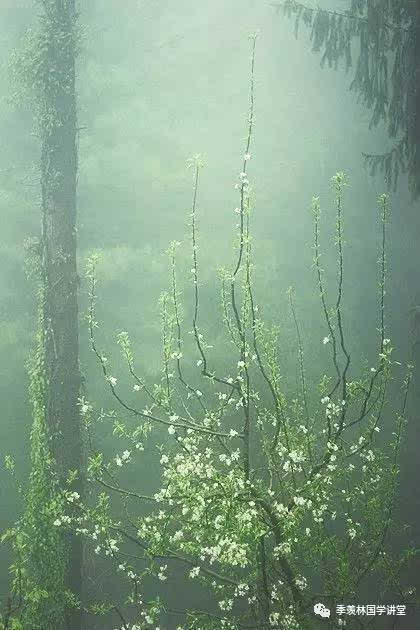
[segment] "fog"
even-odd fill
[[[384,126],[369,129],[370,113],[349,89],[353,72],[320,66],[320,56],[312,51],[309,34],[302,26],[296,38],[292,23],[263,0],[215,0],[199,3],[188,0],[136,0],[112,1],[82,0],[79,5],[81,30],[80,53],[77,62],[78,136],[78,245],[80,328],[80,362],[88,398],[103,407],[113,403],[90,347],[86,322],[82,316],[88,308],[87,284],[83,271],[90,252],[99,251],[97,312],[100,344],[113,362],[121,384],[127,384],[115,339],[117,331],[129,331],[142,375],[151,380],[159,378],[161,347],[159,294],[169,286],[170,278],[166,249],[173,240],[182,242],[178,253],[180,284],[184,291],[186,320],[192,317],[191,254],[189,228],[194,175],[186,160],[200,153],[205,164],[200,173],[197,208],[197,232],[201,284],[200,323],[214,344],[214,357],[227,362],[230,349],[222,344],[217,267],[232,265],[237,199],[235,185],[242,166],[249,104],[251,33],[257,32],[255,63],[255,117],[248,168],[253,200],[251,218],[257,300],[268,319],[279,323],[285,382],[294,388],[299,381],[295,331],[285,291],[292,285],[301,329],[310,390],[324,360],[322,340],[328,332],[322,319],[314,267],[312,197],[320,195],[323,262],[331,288],[336,279],[336,254],[334,248],[335,212],[331,177],[342,170],[348,178],[343,204],[344,258],[343,312],[354,366],[372,363],[377,348],[378,304],[378,247],[380,243],[377,197],[388,189],[381,174],[371,178],[364,166],[362,153],[382,153],[391,145]],[[10,69],[12,51],[20,46],[26,29],[37,22],[37,10],[30,1],[0,2],[1,91],[0,120],[2,150],[0,154],[0,398],[1,404],[0,455],[12,454],[16,461],[16,476],[25,484],[30,468],[31,413],[25,364],[35,336],[37,310],[35,282],[25,275],[25,240],[40,235],[41,207],[39,176],[40,145],[34,126],[31,105],[16,89]],[[404,175],[390,196],[386,337],[392,338],[396,361],[419,360],[411,310],[420,297],[418,262],[420,227],[420,203],[411,201]],[[420,505],[418,489],[418,377],[415,369],[408,424],[402,447],[402,469],[397,501],[397,519],[412,526],[418,545]],[[23,501],[6,469],[0,471],[0,529],[10,527],[22,513]],[[4,601],[9,593],[11,551],[0,546],[0,592]],[[150,488],[156,487],[156,471],[147,452],[127,478],[131,481],[150,474]],[[105,426],[97,438],[107,453],[114,453],[112,433]],[[104,621],[91,621],[89,628],[115,628],[119,620],[107,616]],[[113,574],[98,561],[105,589],[113,590]],[[418,570],[411,568],[411,584],[419,586]],[[327,2],[329,8],[341,10],[344,2]],[[400,395],[400,383],[393,384],[392,397]]]

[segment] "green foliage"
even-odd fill
[[[74,90],[74,61],[77,55],[79,43],[79,31],[77,27],[77,15],[74,9],[74,3],[70,0],[60,3],[50,0],[40,0],[41,13],[38,26],[27,30],[20,47],[12,53],[10,60],[10,68],[14,91],[13,99],[18,103],[27,101],[35,115],[36,125],[39,131],[47,135],[63,123],[62,115],[66,115],[57,105],[66,96],[72,97]]]
[[[24,630],[24,627],[19,619],[15,618],[11,618],[7,620],[7,627],[2,621],[1,615],[0,617],[0,630]]]
[[[19,621],[13,621],[11,628],[26,630],[56,630],[60,625],[64,615],[64,611],[70,600],[65,588],[64,581],[67,558],[65,541],[59,530],[54,526],[55,516],[63,511],[63,496],[60,491],[55,470],[55,465],[50,453],[48,433],[45,421],[45,381],[43,365],[43,337],[41,329],[37,335],[37,345],[28,364],[30,380],[30,396],[33,413],[33,422],[31,434],[31,459],[32,467],[28,488],[25,494],[25,511],[15,528],[9,532],[7,538],[11,539],[16,560],[11,569],[13,576],[13,591],[15,599],[19,600]],[[9,468],[12,464],[12,459],[8,458]]]
[[[13,457],[9,455],[6,455],[4,459],[5,468],[13,474],[14,474],[15,468],[15,461]]]

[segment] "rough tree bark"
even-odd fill
[[[77,18],[74,0],[42,0],[41,30],[46,53],[45,78],[41,103],[41,143],[42,234],[44,291],[45,295],[43,313],[45,332],[45,364],[47,380],[46,418],[51,438],[52,453],[56,461],[59,475],[63,483],[69,470],[82,470],[82,444],[78,398],[80,394],[79,346],[78,333],[78,279],[76,257],[76,195],[77,173],[77,110],[75,80],[76,39],[75,32]],[[69,558],[66,585],[77,597],[81,598],[82,580],[82,544],[80,538],[73,536],[68,538]],[[80,630],[82,621],[80,612],[69,610],[65,622],[66,630]],[[80,477],[73,485],[72,489],[82,494],[82,481]]]

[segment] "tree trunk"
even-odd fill
[[[78,279],[76,257],[76,195],[77,161],[77,117],[75,84],[76,28],[75,0],[42,0],[44,12],[41,18],[41,42],[45,48],[41,102],[40,122],[42,143],[41,164],[43,254],[43,269],[45,296],[43,313],[45,332],[45,364],[47,383],[46,417],[51,439],[52,453],[56,461],[59,476],[63,484],[69,470],[82,470],[82,443],[78,399],[80,392],[78,321]],[[70,536],[68,540],[69,560],[66,585],[77,597],[81,599],[82,577],[82,543],[80,537]],[[81,614],[77,611],[68,611],[65,626],[68,630],[81,630]],[[78,478],[71,489],[82,495],[82,480]]]

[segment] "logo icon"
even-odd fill
[[[326,608],[323,603],[318,603],[314,605],[314,613],[324,618],[329,618],[330,616],[330,609]]]

